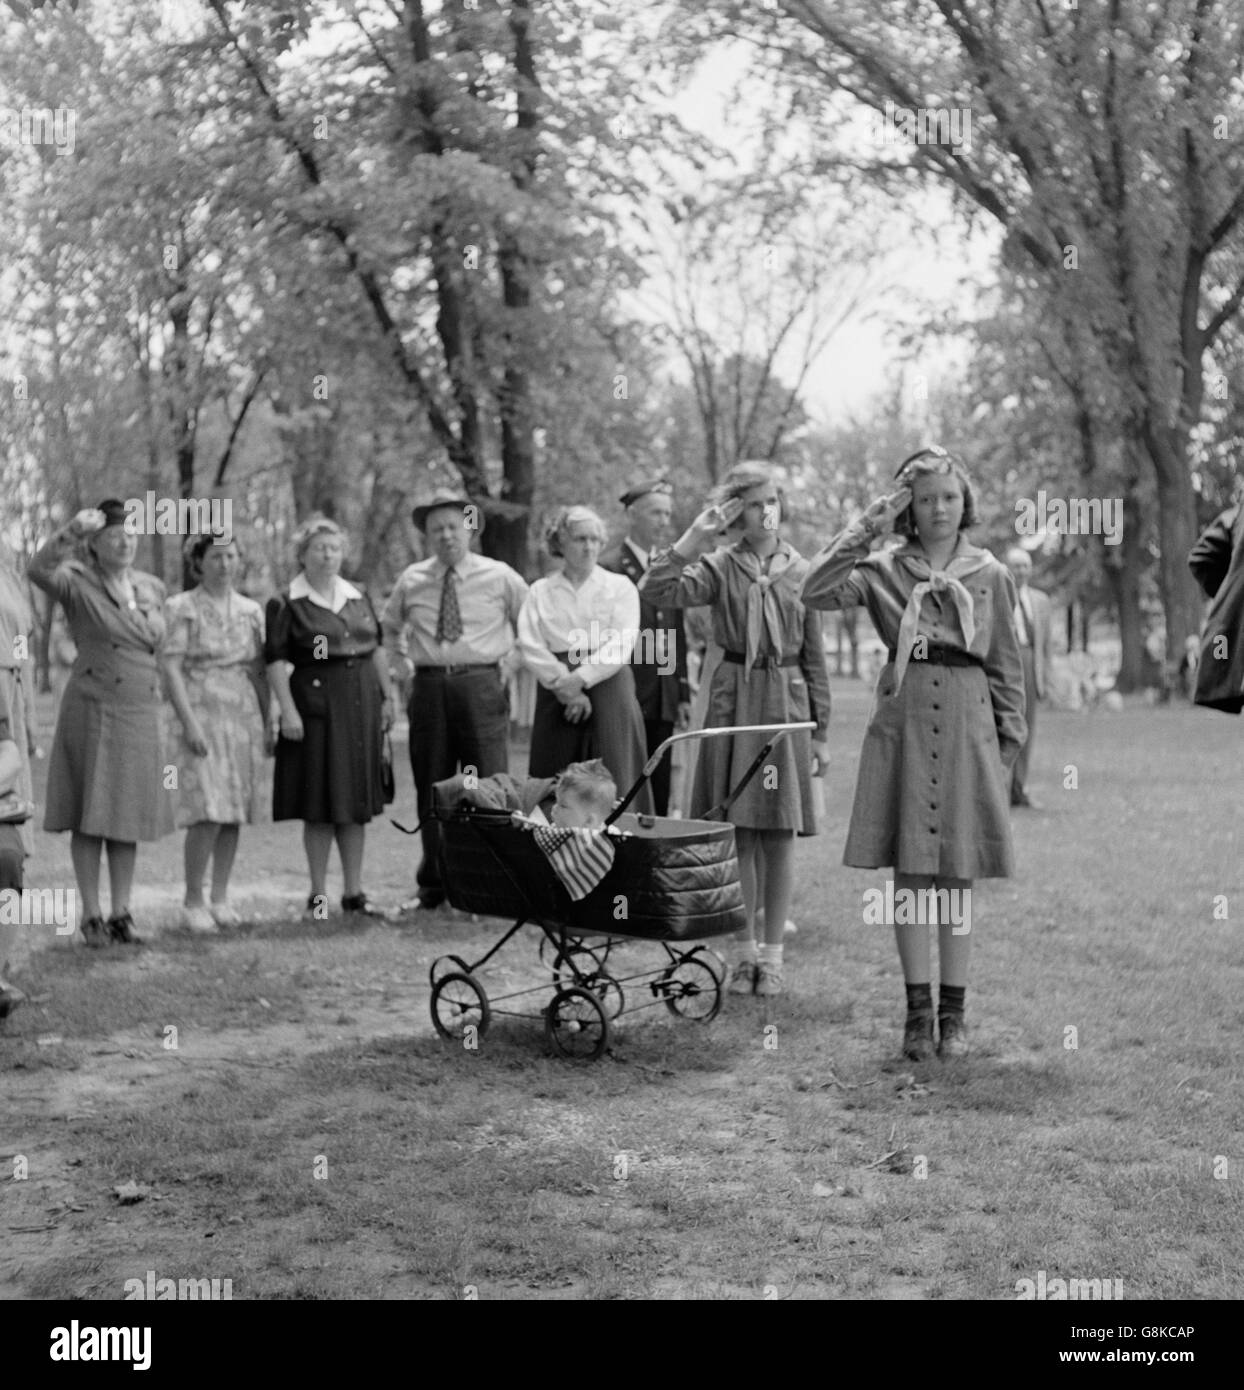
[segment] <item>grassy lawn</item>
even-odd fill
[[[972,1058],[917,1066],[898,1061],[903,985],[889,929],[863,925],[863,893],[883,878],[839,865],[867,702],[863,690],[837,682],[827,829],[798,847],[797,936],[787,948],[789,993],[773,1007],[733,999],[709,1026],[678,1020],[659,1007],[625,1016],[608,1057],[581,1064],[550,1055],[538,1019],[497,1019],[475,1050],[440,1041],[429,1024],[427,967],[441,953],[480,956],[502,927],[447,912],[359,929],[294,921],[305,890],[297,826],[260,828],[245,835],[236,877],[257,924],[209,942],[156,931],[143,952],[36,949],[20,980],[36,1000],[0,1032],[0,1172],[25,1162],[28,1177],[1,1183],[0,1297],[117,1298],[129,1278],[231,1278],[234,1298],[1012,1298],[1023,1277],[1119,1279],[1124,1298],[1234,1298],[1244,1247],[1244,1110],[1238,1043],[1244,1016],[1241,723],[1185,707],[1042,716],[1032,782],[1043,808],[1016,819],[1017,877],[979,885],[973,907]],[[140,931],[170,919],[180,884],[180,837],[140,850]],[[415,843],[379,824],[368,839],[369,892],[392,903],[410,892]],[[493,993],[541,982],[534,930],[510,944],[484,978]],[[30,885],[69,886],[66,838],[41,837]],[[626,959],[656,964],[660,951],[630,945]],[[134,1180],[142,1200],[122,1204],[114,1189]],[[397,813],[410,816],[407,771]]]

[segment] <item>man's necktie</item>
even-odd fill
[[[463,627],[459,604],[456,571],[451,567],[446,570],[443,582],[436,637],[438,642],[448,644],[455,642],[462,636]]]
[[[1032,628],[1030,619],[1022,597],[1019,597],[1016,604],[1015,614],[1017,629],[1021,644],[1025,646],[1032,646]]]

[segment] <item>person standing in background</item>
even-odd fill
[[[1051,669],[1051,605],[1048,595],[1028,584],[1032,569],[1031,556],[1019,546],[1007,551],[1006,562],[1017,588],[1017,599],[1014,617],[1023,668],[1026,708],[1027,737],[1012,770],[1010,796],[1012,806],[1036,809],[1026,790],[1031,753],[1034,741],[1037,701],[1046,697],[1048,675]]]
[[[30,580],[63,606],[78,655],[59,710],[49,763],[44,830],[71,832],[71,852],[83,914],[81,930],[88,945],[138,944],[130,908],[138,842],[159,839],[174,828],[173,799],[164,784],[163,695],[159,658],[165,634],[163,581],[134,567],[138,541],[128,527],[126,504],[112,497],[78,514],[39,549],[29,564]],[[112,911],[105,922],[100,905],[101,854],[107,849]]]
[[[33,693],[34,668],[31,656],[34,617],[25,586],[9,546],[0,539],[0,792],[15,791],[19,799],[29,802],[32,796],[30,760],[36,744]],[[30,821],[0,825],[0,889],[22,887],[22,864],[34,849]],[[0,921],[0,1019],[25,1000],[24,994],[5,981],[5,972],[14,966],[20,923]]]
[[[649,756],[678,728],[687,728],[691,704],[687,672],[687,653],[681,610],[655,606],[640,595],[640,632],[631,659],[637,697],[644,722],[647,752]],[[602,569],[627,576],[638,589],[654,552],[667,543],[672,516],[672,487],[667,481],[653,481],[633,487],[619,499],[627,511],[626,537],[602,555],[598,563]],[[652,774],[651,781],[656,814],[665,817],[669,808],[673,749],[668,751]]]
[[[1198,539],[1189,554],[1188,562],[1195,579],[1212,602],[1204,625],[1199,658],[1195,668],[1192,697],[1197,705],[1239,715],[1244,706],[1244,506],[1237,504],[1221,513]]]
[[[382,613],[386,640],[404,676],[413,679],[409,704],[409,753],[421,826],[422,857],[416,875],[416,896],[402,905],[403,911],[437,908],[447,897],[438,866],[439,827],[431,814],[433,784],[471,767],[480,778],[508,772],[508,700],[501,668],[515,648],[517,619],[529,587],[511,566],[471,551],[471,538],[483,528],[480,508],[455,491],[441,490],[427,504],[415,507],[411,516],[432,549],[431,558],[410,565],[399,578]]]

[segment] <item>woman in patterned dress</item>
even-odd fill
[[[211,932],[240,920],[228,900],[229,879],[238,845],[240,824],[267,820],[265,758],[272,750],[273,733],[269,720],[269,689],[263,657],[264,619],[260,605],[233,588],[241,560],[236,541],[210,535],[195,537],[186,548],[191,566],[199,581],[197,587],[172,597],[166,607],[167,632],[163,655],[169,693],[182,730],[173,750],[179,773],[178,825],[187,829],[184,850],[186,888],[183,925],[192,931]],[[210,860],[212,867],[210,905],[203,901],[204,876]]]
[[[164,584],[154,576],[133,568],[138,538],[128,529],[125,504],[109,498],[97,508],[82,511],[38,550],[29,567],[30,579],[63,606],[78,655],[60,706],[49,764],[45,830],[72,832],[71,852],[83,913],[82,934],[89,945],[137,943],[129,907],[138,841],[158,839],[173,830],[173,791],[164,785],[163,702],[158,656],[164,638]],[[112,912],[105,924],[100,905],[100,866],[103,847],[107,847]],[[80,543],[83,558],[73,557]]]

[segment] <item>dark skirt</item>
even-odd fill
[[[302,742],[279,738],[276,749],[273,820],[299,819],[314,823],[363,824],[384,810],[382,780],[382,726],[383,694],[371,655],[296,668],[290,675],[291,693],[305,728]]]
[[[546,777],[558,774],[570,763],[600,758],[612,774],[620,797],[625,795],[641,774],[647,756],[644,723],[635,693],[633,676],[629,666],[585,692],[593,707],[589,718],[577,724],[566,721],[560,701],[545,687],[538,687],[532,728],[529,776]],[[646,783],[628,809],[638,813],[652,814],[654,810],[650,784]]]

